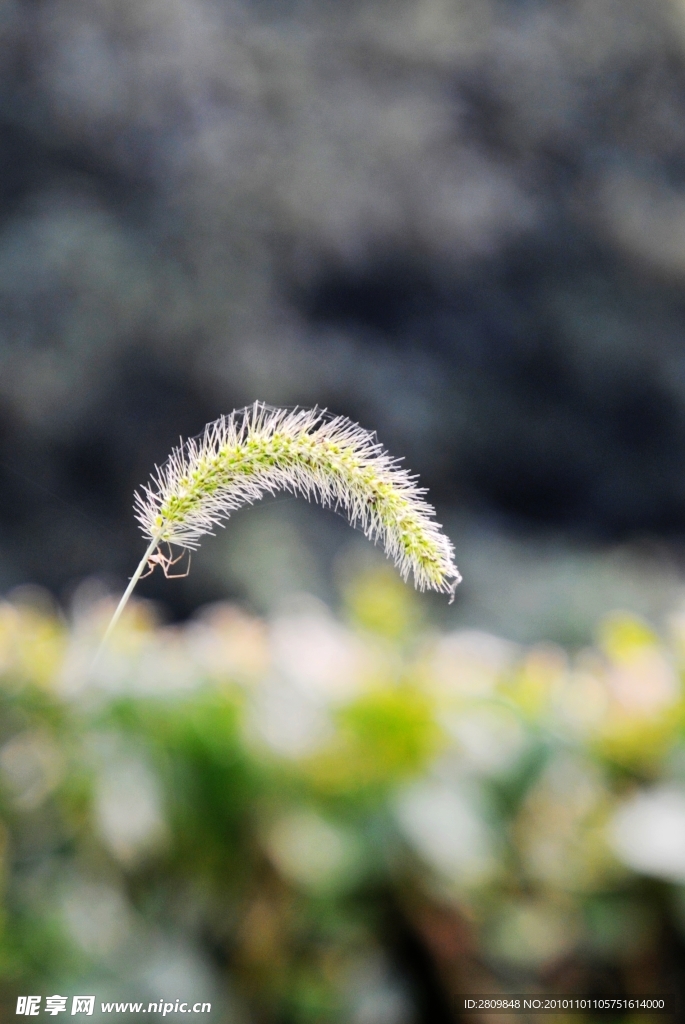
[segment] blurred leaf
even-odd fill
[[[405,640],[415,632],[421,621],[421,613],[416,593],[401,580],[389,567],[383,566],[358,573],[349,578],[343,588],[344,608],[352,624],[395,642]]]
[[[378,792],[418,773],[437,752],[443,741],[442,732],[435,720],[430,701],[424,693],[407,684],[393,688],[377,688],[339,710],[335,716],[336,734],[325,751],[311,759],[308,768],[312,784],[323,791],[356,793],[360,796],[369,791]]]

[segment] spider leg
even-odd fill
[[[172,551],[169,545],[170,556],[167,562],[167,565],[172,566],[176,564],[184,557],[186,550],[185,548],[182,548],[179,554],[176,558],[171,558]]]
[[[168,541],[166,544],[169,554],[166,556],[159,550],[156,557],[160,565],[162,565],[165,574],[168,578],[168,568],[178,563],[183,558],[186,549],[182,548],[179,554],[175,559],[173,556],[173,550],[171,545]]]
[[[191,552],[188,550],[188,565],[185,573],[171,574],[168,571],[169,566],[176,564],[185,553],[185,549],[179,557],[172,562],[168,562],[164,567],[165,576],[169,579],[178,578],[184,578],[188,576],[190,571],[191,556]]]

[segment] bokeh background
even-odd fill
[[[211,999],[213,1021],[253,1024],[440,1024],[461,1019],[458,995],[471,992],[683,993],[685,986],[685,291],[685,3],[681,0],[3,0],[0,4],[0,593],[0,846],[4,885],[0,921],[0,1000],[13,1020],[16,994],[96,991],[99,1000]],[[222,413],[258,399],[275,405],[317,404],[360,421],[422,478],[454,543],[464,579],[453,606],[405,588],[377,551],[333,513],[284,497],[236,514],[221,535],[204,543],[186,580],[147,579],[96,673],[87,668],[113,601],[143,550],[131,511],[132,493],[177,442]]]

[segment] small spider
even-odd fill
[[[172,558],[172,552],[171,545],[167,544],[169,552],[168,556],[164,555],[160,549],[156,551],[147,559],[148,571],[139,578],[143,579],[152,574],[157,566],[160,565],[166,578],[183,578],[189,575],[190,568],[191,554],[188,549],[188,565],[185,572],[176,574],[172,574],[168,571],[172,566],[176,565],[183,557],[187,549],[182,549],[180,554],[176,558]]]

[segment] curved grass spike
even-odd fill
[[[345,512],[352,526],[359,526],[370,540],[380,541],[405,581],[412,572],[416,588],[449,593],[452,599],[461,577],[454,562],[452,545],[434,518],[434,510],[424,499],[425,489],[418,487],[415,478],[384,451],[374,435],[343,416],[332,417],[319,408],[290,410],[274,409],[256,401],[252,406],[234,412],[207,425],[201,435],[181,443],[161,467],[156,467],[149,483],[135,494],[135,514],[149,544],[109,624],[102,645],[107,641],[144,569],[161,561],[154,555],[160,544],[176,545],[189,550],[197,549],[203,536],[213,532],[213,527],[224,524],[234,510],[267,494],[285,490]]]

